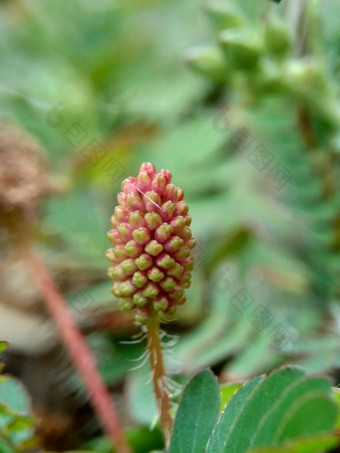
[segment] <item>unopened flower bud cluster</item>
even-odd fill
[[[152,309],[158,312],[171,313],[175,311],[176,306],[185,303],[186,299],[184,292],[190,285],[193,260],[191,252],[195,244],[190,227],[191,219],[188,213],[188,206],[183,200],[183,191],[171,182],[171,173],[167,170],[156,171],[152,163],[143,163],[136,178],[129,177],[122,182],[122,192],[117,195],[118,204],[111,219],[113,229],[109,231],[108,236],[113,248],[108,250],[107,256],[112,265],[109,270],[109,275],[114,281],[112,292],[117,297],[120,308],[125,311],[137,309],[136,320],[143,322],[150,316]]]

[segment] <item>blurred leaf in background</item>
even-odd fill
[[[34,428],[35,420],[31,413],[31,405],[29,397],[21,382],[13,378],[9,378],[2,375],[0,379],[0,450],[5,452],[24,451],[28,448],[36,447],[37,439],[34,438]],[[4,350],[8,345],[4,342],[0,342],[0,352]]]
[[[174,183],[182,187],[189,205],[193,232],[198,244],[195,251],[196,264],[187,304],[182,306],[173,322],[165,326],[169,334],[179,338],[166,360],[167,370],[182,385],[190,374],[211,365],[222,382],[247,379],[289,362],[304,366],[307,372],[328,372],[340,381],[339,252],[340,248],[339,175],[340,124],[338,83],[340,66],[340,33],[337,19],[340,12],[340,2],[309,2],[286,0],[277,5],[266,0],[223,0],[210,2],[141,0],[120,1],[8,0],[0,3],[0,88],[2,116],[20,124],[39,139],[50,159],[50,171],[59,182],[61,192],[45,202],[36,238],[37,245],[56,274],[60,286],[97,359],[105,381],[118,399],[133,436],[144,440],[155,408],[146,386],[142,396],[144,369],[132,370],[143,349],[143,344],[121,345],[137,331],[130,320],[119,316],[106,276],[105,251],[109,246],[106,236],[121,180],[136,173],[142,161],[152,161],[157,168],[168,168],[173,174]],[[157,428],[145,443],[145,448],[161,448]],[[107,448],[98,437],[91,448]],[[13,297],[7,296],[0,305],[12,304]]]

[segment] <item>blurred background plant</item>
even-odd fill
[[[2,452],[12,453],[16,451],[24,451],[37,447],[37,440],[34,436],[34,425],[36,421],[32,415],[31,404],[27,393],[20,382],[13,378],[1,376],[0,385],[1,402],[0,407],[0,448]],[[8,345],[4,342],[0,342],[0,354]],[[1,370],[4,364],[0,364]]]
[[[309,372],[327,372],[339,383],[340,354],[339,347],[340,318],[339,299],[340,196],[339,187],[340,115],[338,86],[340,62],[339,2],[284,0],[278,5],[265,0],[222,0],[217,2],[137,0],[128,1],[2,0],[0,4],[1,115],[36,137],[48,157],[50,172],[60,193],[46,199],[33,233],[35,244],[56,279],[99,364],[102,375],[118,405],[136,453],[162,447],[159,429],[148,430],[155,419],[155,406],[146,366],[141,358],[144,349],[138,338],[129,343],[131,336],[138,333],[130,315],[119,313],[106,273],[107,230],[121,180],[137,171],[142,161],[152,161],[157,168],[168,168],[173,174],[173,182],[183,188],[191,212],[193,236],[197,239],[196,262],[187,304],[180,308],[175,320],[166,326],[168,349],[167,366],[175,394],[191,373],[211,365],[221,382],[246,379],[288,362],[301,365]],[[109,449],[94,418],[78,376],[73,370],[26,267],[10,247],[5,233],[1,232],[0,338],[11,343],[3,355],[7,370],[25,383],[41,421],[38,432],[45,449],[93,448],[100,452]]]

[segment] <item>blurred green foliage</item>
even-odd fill
[[[31,410],[29,397],[22,385],[18,380],[1,375],[0,378],[0,451],[3,453],[11,453],[24,451],[36,446],[37,441],[34,437],[34,426],[35,420],[31,414]],[[0,342],[0,354],[8,345],[4,342]],[[2,365],[0,362],[0,371],[2,371]]]
[[[61,193],[46,202],[36,239],[59,273],[59,280],[72,309],[75,296],[87,293],[93,303],[80,296],[77,311],[87,313],[99,307],[106,312],[117,309],[106,278],[105,250],[110,246],[105,238],[121,179],[136,173],[142,161],[152,161],[158,168],[168,168],[173,174],[174,183],[183,188],[190,209],[193,233],[197,239],[196,266],[187,304],[180,309],[174,322],[165,326],[172,335],[182,334],[167,358],[167,368],[181,385],[191,373],[210,365],[224,380],[245,379],[288,361],[303,365],[308,372],[331,372],[336,378],[340,365],[339,337],[340,205],[339,192],[340,110],[338,89],[340,58],[339,1],[321,2],[282,1],[279,6],[265,0],[222,0],[218,2],[136,0],[122,1],[6,0],[0,5],[1,114],[25,127],[41,140],[51,161],[51,173],[60,181]],[[107,384],[116,385],[126,379],[126,392],[131,394],[147,373],[130,370],[141,353],[140,345],[120,345],[131,334],[120,331],[97,332],[88,338]],[[152,422],[154,402],[151,392],[144,392],[142,401],[127,397],[126,410],[132,423],[147,425]]]

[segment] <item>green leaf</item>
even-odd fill
[[[218,386],[214,375],[208,370],[204,370],[193,378],[188,384],[183,394],[178,410],[175,421],[173,434],[170,449],[170,453],[204,453],[207,443],[217,419],[220,405],[220,396]]]
[[[246,406],[255,391],[265,378],[261,376],[245,384],[234,396],[226,407],[220,418],[209,442],[206,453],[221,453],[225,446],[228,438],[233,429],[234,426],[237,422],[238,418]]]
[[[266,379],[258,378],[250,382],[240,389],[232,398],[221,416],[208,445],[207,453],[241,453],[248,452],[250,448],[264,446],[264,447],[285,445],[290,441],[309,435],[327,434],[335,427],[337,416],[337,407],[333,398],[330,383],[327,379],[319,377],[306,377],[304,371],[298,368],[286,368],[275,372]],[[301,451],[287,449],[281,451]]]
[[[4,351],[7,347],[8,345],[8,343],[4,341],[0,341],[0,353]]]
[[[262,417],[271,407],[275,398],[292,382],[303,375],[303,371],[298,369],[285,369],[277,372],[267,378],[256,390],[251,398],[239,414],[224,444],[225,451],[239,453],[244,451],[251,446],[251,439]]]
[[[287,443],[279,447],[257,447],[253,449],[249,450],[249,453],[313,453],[319,453],[322,451],[328,451],[329,449],[338,445],[338,440],[335,435],[320,435],[316,436],[310,436]]]
[[[252,440],[252,445],[263,445],[270,444],[272,439],[276,440],[280,443],[294,437],[306,434],[311,434],[329,428],[334,421],[335,406],[328,407],[329,395],[328,397],[329,383],[326,379],[302,377],[286,388],[272,407],[263,418]],[[318,399],[320,405],[315,417],[313,412],[308,412],[308,405],[314,404],[310,407],[312,411],[316,409],[315,405]],[[328,400],[326,406],[323,408],[324,399]],[[310,414],[308,417],[308,423],[306,423],[306,414]]]
[[[338,406],[338,417],[336,425],[337,430],[338,429],[340,429],[340,389],[338,388],[332,388],[333,392],[334,395]]]
[[[241,388],[243,384],[241,383],[231,383],[233,384],[228,384],[221,386],[220,385],[221,402],[220,407],[222,411],[236,392],[241,389]]]
[[[277,440],[281,442],[301,435],[321,432],[326,432],[334,426],[337,418],[337,409],[332,398],[323,392],[314,391],[300,398],[296,401],[295,406],[286,416],[280,425]]]
[[[12,433],[21,431],[31,427],[34,423],[34,418],[29,416],[18,416],[9,424],[8,428],[11,432]]]
[[[4,439],[0,438],[0,453],[15,453],[13,449]]]
[[[12,378],[8,378],[4,381],[0,382],[0,429],[6,439],[19,450],[27,442],[31,445],[35,445],[34,432],[33,428],[35,420],[32,416],[26,414],[30,414],[30,401],[28,395],[20,381]],[[0,442],[0,452],[2,452],[2,445]],[[4,451],[7,451],[5,447]]]
[[[126,436],[133,452],[134,453],[157,453],[165,453],[165,451],[161,449],[163,445],[163,441],[161,431],[156,428],[151,431],[149,427],[137,426],[126,428]],[[98,453],[113,453],[112,448],[112,444],[107,437],[102,436],[90,439],[83,447],[83,453],[95,452]],[[79,451],[76,452],[72,450],[72,453],[82,453]]]
[[[21,414],[25,414],[25,415],[30,413],[30,403],[28,395],[23,386],[18,380],[11,378],[1,384],[0,389],[0,403],[8,406],[11,410]]]

